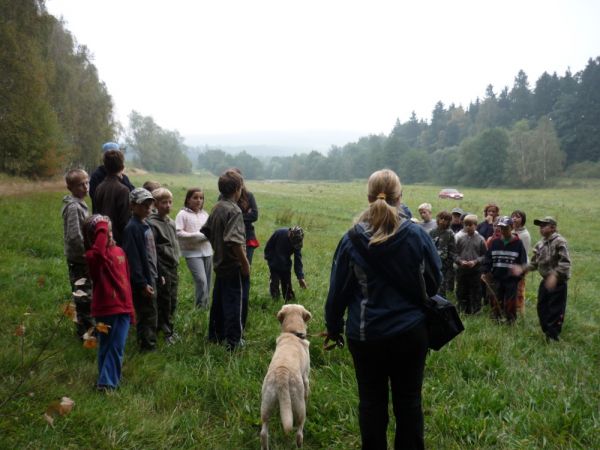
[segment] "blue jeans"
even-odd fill
[[[115,389],[118,386],[121,378],[121,372],[125,346],[130,325],[130,317],[127,313],[96,318],[97,322],[102,322],[110,326],[108,334],[98,333],[99,339],[98,362],[98,377],[97,386],[104,386]]]

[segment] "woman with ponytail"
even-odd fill
[[[396,421],[394,449],[423,449],[424,445],[421,392],[428,341],[423,308],[423,286],[429,295],[435,294],[441,281],[441,263],[433,242],[424,229],[408,220],[401,212],[402,187],[399,178],[392,170],[384,169],[373,173],[368,180],[368,195],[369,207],[360,215],[354,227],[341,238],[335,253],[331,273],[329,293],[325,307],[325,316],[328,338],[337,342],[342,341],[341,334],[345,332],[354,363],[359,395],[359,422],[363,449],[387,449],[386,431],[388,424],[388,391],[391,386],[393,409]]]

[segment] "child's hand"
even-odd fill
[[[250,275],[250,265],[249,265],[246,260],[246,264],[242,263],[241,268],[241,274],[246,277],[249,277]]]
[[[513,266],[512,265],[511,271],[512,275],[517,276],[519,276],[523,274],[524,272],[523,268],[521,266],[517,265]]]
[[[154,294],[154,290],[152,286],[148,285],[146,285],[143,290],[141,294],[145,297],[152,297]]]
[[[557,277],[555,273],[550,273],[552,274],[548,275],[544,281],[544,286],[548,291],[554,290],[557,284]]]
[[[301,288],[306,289],[307,287],[307,285],[304,279],[299,279],[298,281]]]

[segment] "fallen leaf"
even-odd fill
[[[54,425],[54,418],[46,412],[43,417],[49,425],[53,427]]]
[[[40,275],[37,280],[37,284],[40,288],[45,286],[45,282],[46,282],[44,275]]]
[[[60,415],[65,415],[71,412],[75,403],[73,400],[68,397],[64,396],[66,397],[62,397],[59,405],[59,409],[58,411]]]
[[[87,278],[81,278],[77,280],[74,283],[75,286],[82,286],[86,284],[87,280]]]
[[[104,334],[108,334],[111,327],[111,326],[106,324],[102,322],[98,322],[100,323],[97,323],[95,329],[99,332]]]
[[[25,326],[22,324],[21,324],[17,326],[15,330],[15,335],[20,337],[24,336],[25,332]]]
[[[73,296],[79,298],[83,297],[87,297],[88,295],[87,293],[83,291],[78,289],[72,293]]]
[[[88,340],[95,337],[94,336],[95,327],[89,327],[82,337],[83,340]]]
[[[75,304],[72,302],[68,302],[62,305],[62,311],[64,315],[74,321],[76,321],[76,311]]]
[[[95,337],[90,337],[90,338],[83,341],[83,344],[84,348],[90,349],[94,349],[97,348],[97,341]]]
[[[73,400],[68,397],[62,397],[60,401],[56,400],[49,404],[43,417],[50,426],[54,426],[55,417],[59,415],[63,416],[70,413],[75,403]]]

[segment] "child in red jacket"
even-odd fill
[[[127,258],[123,250],[116,245],[112,237],[111,224],[109,217],[96,214],[86,219],[83,224],[85,245],[87,250],[85,255],[93,285],[91,312],[97,323],[103,323],[109,326],[107,334],[99,332],[98,365],[99,374],[96,386],[99,391],[115,390],[120,382],[123,357],[130,323],[135,321]]]

